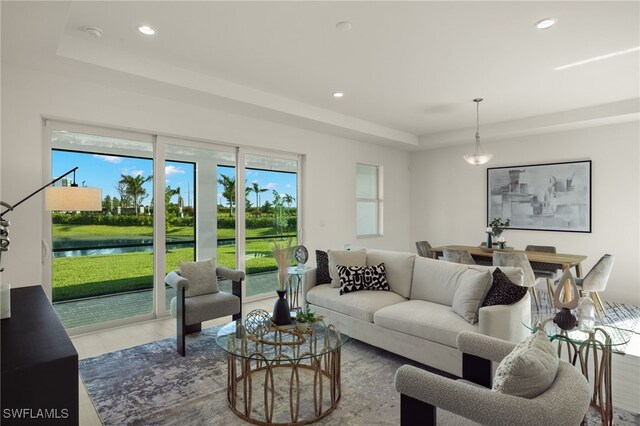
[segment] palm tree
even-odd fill
[[[295,200],[295,198],[289,194],[286,194],[282,197],[285,204],[286,203],[287,205],[287,211],[288,215],[290,213],[291,205]]]
[[[252,187],[249,187],[249,190],[255,192],[256,196],[256,209],[255,207],[256,216],[259,216],[259,206],[260,208],[259,194],[268,191],[268,189],[266,188],[259,188],[259,186],[257,182],[253,182]]]
[[[176,195],[180,195],[180,187],[173,189],[169,184],[165,189],[165,209],[169,206],[172,197]]]
[[[223,186],[223,190],[222,195],[227,201],[229,205],[229,217],[233,216],[233,208],[235,204],[235,184],[236,182],[235,177],[231,177],[221,174],[221,178],[216,181]]]
[[[121,179],[119,183],[125,185],[126,190],[126,194],[131,197],[136,216],[139,214],[138,210],[138,206],[143,200],[147,196],[147,192],[143,185],[147,182],[153,178],[153,176],[144,177],[141,175],[133,176],[121,174]]]

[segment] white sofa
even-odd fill
[[[325,317],[325,322],[336,325],[339,330],[356,339],[458,376],[462,376],[462,354],[457,350],[456,339],[459,331],[468,330],[518,343],[530,333],[523,323],[529,323],[531,314],[530,297],[528,293],[517,303],[510,305],[498,305],[479,308],[477,323],[472,324],[452,310],[454,296],[460,285],[462,276],[468,268],[493,271],[493,267],[474,265],[464,265],[426,258],[410,253],[376,250],[366,250],[366,262],[368,266],[385,263],[386,275],[391,291],[359,291],[339,295],[339,289],[328,284],[316,285],[316,268],[307,270],[303,279],[305,299],[312,310]],[[521,268],[500,267],[514,284],[522,285],[523,275]]]

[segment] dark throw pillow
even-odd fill
[[[391,291],[386,278],[386,272],[384,263],[372,266],[349,266],[337,265],[338,274],[340,283],[340,295],[351,292],[366,290],[372,290]]]
[[[328,253],[325,251],[317,250],[315,251],[316,259],[316,284],[324,284],[331,283],[331,277],[329,271],[329,266]]]
[[[496,268],[493,273],[493,283],[481,306],[506,305],[514,304],[519,301],[524,297],[528,290],[529,289],[515,284],[498,268]]]

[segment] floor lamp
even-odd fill
[[[2,253],[8,251],[10,242],[9,235],[9,230],[10,222],[4,219],[5,214],[12,211],[17,207],[37,194],[44,190],[45,192],[45,209],[49,211],[102,211],[102,203],[101,190],[98,188],[78,187],[75,180],[75,172],[79,167],[75,167],[67,172],[31,193],[13,205],[0,201],[0,205],[6,208],[0,215],[0,273],[5,269],[1,267]],[[10,317],[10,286],[3,284],[0,290],[0,318],[4,319]],[[51,186],[73,172],[73,183],[69,186],[57,187]]]

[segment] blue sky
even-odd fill
[[[57,177],[77,166],[76,177],[76,183],[81,186],[85,180],[85,186],[102,188],[102,198],[108,195],[118,197],[116,186],[122,174],[134,176],[136,175],[149,176],[153,173],[153,160],[136,158],[111,156],[53,150],[52,155],[52,176]],[[295,173],[284,173],[261,170],[247,169],[246,174],[247,186],[252,186],[252,182],[257,182],[260,188],[268,188],[268,191],[260,194],[260,205],[266,201],[273,202],[272,189],[283,195],[288,193],[297,199],[296,188],[297,182]],[[167,161],[165,166],[166,184],[174,188],[180,187],[185,206],[190,198],[193,204],[193,164],[187,163],[171,162]],[[222,174],[232,177],[235,173],[235,168],[218,167],[218,178]],[[150,181],[145,186],[149,195],[142,204],[147,205],[151,202],[152,186]],[[227,204],[221,196],[222,186],[218,184],[218,203]],[[255,204],[255,193],[250,193],[248,199]],[[188,188],[190,192],[190,197],[186,196]],[[177,202],[177,196],[172,201]],[[294,201],[293,206],[298,204]]]

